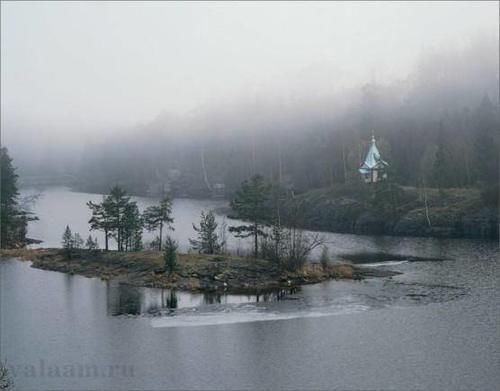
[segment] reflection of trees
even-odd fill
[[[282,289],[270,291],[262,293],[258,293],[256,296],[256,302],[265,302],[285,300],[289,297],[288,296],[292,295],[300,291],[300,287],[291,287],[293,288]]]
[[[170,290],[168,295],[166,298],[166,307],[170,309],[174,309],[177,308],[178,304],[178,300],[177,295],[175,290]]]
[[[160,312],[162,308],[174,309],[178,308],[178,296],[176,290],[162,290],[161,292],[151,291],[154,297],[148,297],[145,293],[143,288],[112,282],[107,282],[107,289],[108,314],[115,316],[127,314],[136,315],[143,313],[156,314]]]
[[[137,315],[141,313],[141,304],[143,300],[142,293],[139,288],[124,284],[108,282],[107,287],[107,293],[108,313],[114,316],[128,314]]]
[[[222,295],[218,293],[210,292],[207,292],[203,293],[203,303],[206,304],[220,304]]]
[[[154,315],[160,315],[166,312],[173,312],[179,308],[179,301],[181,298],[176,290],[164,289],[146,289],[125,284],[114,281],[107,281],[107,309],[108,315],[116,316],[121,315],[138,315],[142,313]],[[268,302],[286,300],[291,300],[290,296],[300,291],[300,288],[291,288],[261,292],[247,296],[249,302],[253,301],[260,302]],[[209,305],[226,303],[231,295],[217,292],[204,292],[202,298],[202,304]],[[181,292],[181,296],[186,294]]]
[[[300,292],[300,287],[290,287],[292,288],[282,289],[275,291],[270,299],[270,300],[274,300],[273,299],[277,301],[290,299],[288,296],[296,294],[296,293]]]

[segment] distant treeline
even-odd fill
[[[361,87],[319,96],[293,91],[294,80],[290,80],[290,90],[265,96],[249,93],[248,98],[193,114],[188,118],[164,115],[149,124],[88,146],[74,172],[80,190],[106,192],[110,183],[118,183],[134,194],[160,193],[167,189],[177,196],[208,196],[218,184],[223,184],[227,195],[232,194],[243,180],[257,173],[298,193],[311,189],[359,180],[357,169],[365,154],[373,130],[384,159],[390,164],[389,178],[403,185],[438,187],[463,187],[498,184],[498,154],[500,121],[498,95],[498,41],[479,40],[466,45],[461,49],[433,52],[422,57],[415,69],[405,80],[383,84],[372,81]]]

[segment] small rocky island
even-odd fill
[[[156,251],[147,251],[131,252],[75,250],[69,259],[63,249],[12,249],[0,251],[1,257],[15,257],[32,262],[32,267],[48,270],[99,278],[106,280],[116,280],[136,286],[176,289],[194,292],[206,292],[223,291],[229,293],[253,293],[317,283],[332,279],[362,279],[367,276],[375,276],[373,270],[357,267],[346,262],[337,262],[324,266],[314,263],[308,263],[299,271],[283,271],[270,261],[245,257],[218,255],[190,254],[178,254],[178,267],[172,274],[164,271],[163,253]],[[384,270],[379,276],[385,276],[398,274]]]

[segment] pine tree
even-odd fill
[[[1,247],[3,248],[14,244],[14,236],[13,232],[15,228],[15,217],[17,214],[17,198],[19,194],[16,183],[17,179],[17,175],[12,164],[12,160],[10,157],[6,148],[2,148],[0,149],[1,188]]]
[[[38,218],[25,211],[19,206],[18,197],[19,195],[17,185],[17,175],[8,152],[7,148],[3,147],[0,150],[0,247],[3,248],[23,246],[26,244],[27,225],[29,221],[38,220]]]
[[[123,234],[123,238],[124,246],[125,250],[137,251],[142,249],[142,240],[143,220],[141,216],[136,202],[129,202],[125,208],[123,224],[124,225]]]
[[[265,181],[263,177],[259,175],[255,175],[249,180],[243,182],[231,204],[232,209],[237,213],[239,218],[250,222],[250,224],[229,227],[229,231],[234,233],[236,237],[244,238],[253,236],[254,242],[254,257],[258,258],[258,236],[265,237],[267,233],[262,229],[268,220],[268,214],[267,202],[269,199],[271,187]]]
[[[115,238],[117,243],[117,249],[122,252],[125,248],[127,243],[127,233],[129,221],[126,214],[130,212],[134,207],[135,202],[131,202],[125,190],[119,186],[112,187],[108,196],[103,197],[103,201],[97,204],[90,201],[87,204],[92,212],[92,216],[89,222],[92,230],[100,230],[104,231],[105,237],[105,250],[108,251],[109,247],[108,241],[111,236]]]
[[[218,224],[212,211],[205,213],[203,210],[201,213],[200,224],[198,228],[193,222],[193,228],[197,233],[198,239],[188,239],[193,249],[201,253],[212,254],[219,253],[224,244],[221,242],[217,233]]]
[[[109,251],[109,238],[111,234],[112,229],[111,212],[110,204],[106,197],[103,197],[102,203],[96,204],[91,201],[87,202],[87,206],[91,209],[92,215],[91,219],[89,221],[91,231],[92,230],[100,230],[104,232],[105,240],[105,251]]]
[[[68,258],[71,258],[71,254],[74,247],[74,239],[75,239],[71,230],[69,226],[67,225],[63,234],[62,239],[62,246],[65,251]]]
[[[283,266],[283,262],[286,255],[287,248],[287,233],[285,228],[281,224],[279,220],[278,220],[272,225],[270,237],[272,244],[272,252],[271,256],[273,261],[275,262],[281,267]]]
[[[89,235],[86,241],[85,246],[88,250],[94,250],[98,249],[97,238],[94,240],[91,235]]]
[[[154,231],[159,229],[159,251],[163,250],[162,249],[162,235],[163,227],[166,225],[170,230],[174,230],[171,224],[172,224],[174,220],[172,216],[172,203],[170,197],[164,197],[161,201],[159,206],[151,206],[146,209],[143,214],[144,225],[148,231]]]
[[[176,241],[169,236],[167,236],[165,242],[164,257],[165,267],[165,271],[170,273],[174,272],[177,266],[177,251],[178,245]]]
[[[75,233],[73,239],[73,247],[76,249],[80,249],[82,248],[84,244],[84,240],[82,238],[79,233]]]
[[[124,237],[126,224],[126,219],[125,214],[130,202],[130,196],[128,196],[126,191],[121,187],[116,185],[111,188],[110,193],[106,200],[107,206],[109,213],[111,225],[111,231],[117,243],[117,247],[118,251],[124,251],[125,245]]]

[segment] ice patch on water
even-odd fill
[[[203,326],[230,324],[253,322],[284,320],[303,318],[314,318],[355,313],[368,310],[370,307],[366,305],[356,304],[350,304],[318,310],[287,312],[268,311],[248,306],[240,311],[230,311],[182,314],[168,317],[156,317],[151,319],[151,326],[155,328],[176,327]]]
[[[408,260],[402,260],[400,261],[390,261],[384,262],[368,263],[360,265],[356,265],[359,267],[371,267],[390,266],[400,265],[403,264],[408,263]]]

